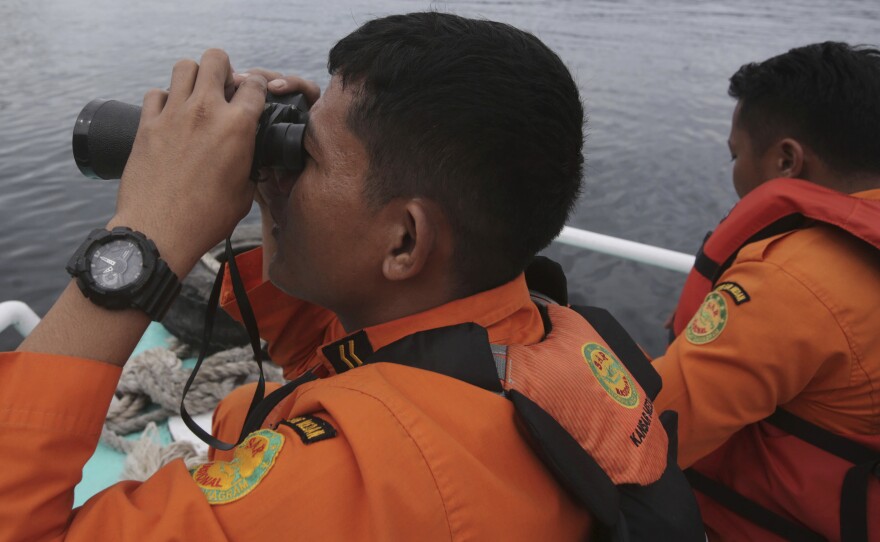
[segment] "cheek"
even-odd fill
[[[734,160],[732,164],[731,173],[733,184],[738,193],[740,190],[740,183],[741,185],[740,176],[740,170],[741,168],[739,160]]]
[[[746,167],[743,159],[737,159],[734,163],[732,172],[734,179],[743,179],[747,174]]]
[[[733,181],[737,194],[742,197],[749,193],[766,179],[763,175],[762,171],[759,169],[760,165],[750,159],[738,158],[734,165],[733,174]]]
[[[302,173],[296,184],[293,187],[286,204],[286,210],[288,221],[296,223],[298,229],[305,222],[312,218],[313,214],[314,201],[320,196],[320,181],[315,178],[317,176],[307,171]]]

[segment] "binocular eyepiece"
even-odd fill
[[[75,161],[81,172],[88,178],[117,179],[121,177],[131,151],[140,121],[141,107],[113,100],[95,99],[86,105],[80,113],[74,127],[72,144]],[[308,120],[308,105],[303,94],[298,93],[282,96],[267,95],[267,101],[259,121],[250,176],[255,179],[257,170],[263,167],[283,168],[297,173],[303,169],[305,160],[303,138]]]

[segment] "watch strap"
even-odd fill
[[[154,270],[150,277],[141,289],[132,295],[131,305],[144,311],[153,321],[160,321],[170,308],[181,289],[181,282],[164,260],[158,259]]]

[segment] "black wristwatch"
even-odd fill
[[[161,258],[155,244],[141,233],[125,227],[117,227],[110,231],[99,229],[93,230],[72,256],[65,269],[76,279],[79,287],[85,296],[97,305],[114,310],[137,308],[147,313],[152,320],[158,321],[165,315],[181,289],[180,280]]]

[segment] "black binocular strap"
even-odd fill
[[[184,387],[181,401],[180,414],[186,426],[204,442],[218,450],[230,450],[242,442],[249,433],[247,423],[242,427],[242,431],[236,443],[227,443],[214,437],[199,426],[188,413],[185,406],[185,398],[204,360],[213,330],[213,325],[223,281],[225,266],[221,264],[209,298],[202,340],[202,347],[197,362]],[[226,238],[226,252],[234,294],[239,306],[243,321],[248,333],[255,360],[259,370],[259,378],[253,398],[248,410],[247,420],[250,420],[252,414],[265,395],[265,381],[262,363],[262,355],[258,327],[235,261],[232,249],[231,240]]]

